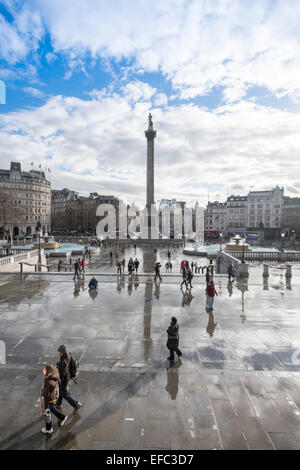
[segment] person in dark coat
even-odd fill
[[[182,280],[183,278],[181,285],[181,290],[183,285],[184,283],[186,288],[187,288],[187,276],[186,272],[185,265],[183,265],[182,270]]]
[[[74,281],[77,277],[79,280],[79,273],[80,269],[78,261],[76,260],[74,264],[74,279],[73,277]]]
[[[139,264],[140,264],[137,258],[135,258],[134,265],[135,271],[137,275],[138,273]]]
[[[175,351],[179,358],[182,354],[178,347],[179,343],[179,326],[175,317],[172,317],[170,325],[168,329],[166,330],[168,335],[167,346],[170,352],[170,355],[167,360],[174,361],[174,353]]]
[[[96,289],[98,284],[98,282],[95,277],[92,277],[90,280],[88,285],[89,289]]]
[[[187,286],[190,285],[190,289],[194,287],[191,284],[193,278],[193,274],[191,268],[189,268],[186,274]]]
[[[155,273],[154,282],[157,278],[158,277],[161,282],[162,279],[160,273],[161,264],[158,261],[155,266]]]
[[[59,396],[56,404],[58,409],[61,409],[62,402],[64,398],[74,409],[74,413],[77,410],[83,405],[79,402],[70,394],[68,385],[71,378],[69,367],[71,359],[70,355],[68,354],[67,349],[65,345],[61,345],[58,349],[60,359],[57,365],[59,373],[60,381]]]
[[[57,398],[56,389],[60,386],[60,382],[59,371],[52,365],[46,365],[43,370],[44,378],[43,389],[42,387],[41,397],[44,401],[44,413],[46,424],[41,430],[43,434],[51,434],[53,433],[51,413],[55,415],[59,421],[60,425],[63,426],[67,420],[69,418],[61,412],[57,406]]]

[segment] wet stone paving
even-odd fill
[[[217,293],[212,313],[206,309],[205,275],[195,275],[191,293],[180,290],[179,260],[184,257],[179,250],[173,256],[174,274],[164,277],[160,284],[154,284],[153,276],[105,277],[109,273],[115,273],[115,265],[110,262],[108,252],[91,259],[84,279],[74,285],[71,274],[37,274],[0,276],[0,339],[6,345],[6,364],[0,365],[0,449],[223,449],[300,449],[300,269],[294,264],[292,281],[287,283],[281,266],[271,268],[269,282],[263,283],[262,266],[250,268],[249,283],[234,282],[228,285],[227,276],[214,276]],[[70,417],[64,427],[58,427],[54,418],[54,434],[45,437],[41,432],[42,420],[35,405],[43,382],[42,370],[45,363],[56,364],[58,358],[57,347],[64,343],[80,362],[78,384],[70,383],[71,393],[84,404],[76,415],[67,403],[63,401],[63,411]],[[184,355],[170,367],[166,345],[166,330],[172,316],[177,317],[180,327],[180,348]],[[142,271],[150,272],[156,258],[149,249],[137,249]],[[90,294],[88,288],[89,272],[97,272],[99,284],[97,296]],[[162,249],[156,254],[164,266],[167,251]],[[124,252],[126,259],[135,251]]]

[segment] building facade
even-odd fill
[[[72,191],[67,188],[60,190],[51,190],[51,218],[52,232],[65,230],[66,222],[66,209],[67,201],[72,201],[77,200],[79,196],[79,192]]]
[[[32,170],[28,172],[21,169],[21,163],[17,162],[11,162],[10,170],[0,170],[0,209],[0,238],[7,236],[8,230],[13,236],[22,235],[29,235],[35,233],[38,222],[40,222],[41,228],[44,234],[51,232],[51,187],[50,183],[46,178],[44,172]]]
[[[246,230],[248,225],[248,200],[247,196],[236,196],[232,195],[227,198],[226,210],[227,212],[227,217],[226,219],[227,223],[226,227],[228,232],[241,231]]]
[[[217,231],[219,232],[225,230],[227,226],[227,202],[223,203],[217,201],[213,202],[208,202],[207,207],[205,211],[204,220],[205,231]]]
[[[299,238],[300,232],[300,198],[294,197],[284,197],[283,201],[282,212],[281,222],[282,230],[291,233],[293,230]]]
[[[112,196],[99,195],[98,193],[90,193],[89,197],[79,196],[74,199],[67,200],[65,207],[65,231],[73,231],[84,232],[92,234],[96,234],[96,227],[101,218],[96,216],[96,212],[99,205],[104,204],[109,204],[114,206],[116,210],[116,229],[118,230],[119,199]]]
[[[248,229],[266,229],[270,231],[279,231],[281,227],[281,215],[284,198],[284,189],[277,186],[271,191],[250,191],[248,195]]]

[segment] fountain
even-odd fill
[[[244,242],[246,241],[246,238],[241,237],[238,235],[235,236],[230,238],[230,242],[226,243],[226,246],[225,251],[230,253],[231,252],[247,251],[251,251],[251,248],[249,244]]]
[[[40,248],[48,250],[51,249],[56,249],[60,247],[59,243],[55,241],[53,237],[52,236],[44,235],[45,236],[40,236],[40,246],[38,241],[34,243],[34,248],[36,249],[40,247]]]

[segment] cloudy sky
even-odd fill
[[[102,194],[114,194],[129,202],[143,203],[145,199],[146,140],[144,135],[148,113],[152,113],[157,136],[155,143],[155,198],[175,198],[205,205],[207,200],[224,199],[229,194],[246,194],[253,185],[255,190],[272,188],[277,184],[284,187],[286,195],[300,196],[299,152],[300,148],[300,2],[293,0],[116,0],[4,0],[0,2],[0,78],[6,84],[6,104],[0,104],[0,168],[8,168],[10,160],[20,160],[24,169],[50,167],[49,177],[53,188],[69,187],[84,194],[96,191]]]

